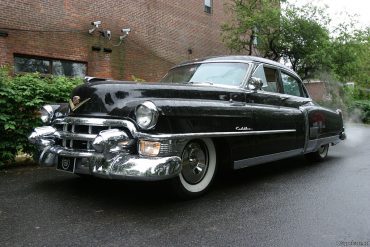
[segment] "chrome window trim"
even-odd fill
[[[250,60],[237,60],[227,59],[229,60],[225,60],[209,61],[205,60],[201,61],[195,61],[187,63],[181,64],[177,66],[172,67],[171,70],[175,68],[196,64],[216,63],[240,63],[249,64],[253,64],[254,62]]]
[[[286,129],[284,130],[277,130],[255,131],[250,131],[228,132],[212,132],[190,133],[185,133],[163,134],[150,134],[139,132],[135,135],[139,138],[151,140],[161,140],[174,139],[195,138],[217,137],[245,136],[254,135],[279,134],[282,133],[291,133],[296,132],[296,129]]]

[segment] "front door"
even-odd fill
[[[271,66],[260,64],[255,70],[252,76],[261,79],[263,83],[262,90],[252,91],[247,97],[247,101],[254,106],[253,114],[254,122],[253,126],[255,131],[259,131],[262,133],[254,138],[254,156],[262,156],[282,153],[283,156],[285,152],[289,152],[297,149],[296,135],[299,119],[302,118],[302,113],[299,109],[283,106],[282,103],[288,96],[281,94],[282,90],[282,86],[280,82],[280,74],[278,69]]]

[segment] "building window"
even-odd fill
[[[82,77],[86,76],[87,65],[86,63],[64,60],[59,60],[55,59],[43,58],[29,56],[15,55],[14,60],[15,73],[28,72],[38,72],[44,74],[51,74],[59,76]]]
[[[205,12],[210,14],[212,13],[213,1],[214,0],[204,0],[204,10]]]

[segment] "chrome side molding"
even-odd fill
[[[222,137],[242,136],[257,135],[277,134],[284,133],[293,133],[297,131],[294,129],[286,129],[284,130],[278,130],[256,131],[249,131],[227,132],[212,132],[190,133],[185,133],[163,134],[150,134],[138,132],[136,135],[139,138],[154,140],[180,139],[189,138],[201,138]]]

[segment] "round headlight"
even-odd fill
[[[145,129],[150,129],[154,127],[156,125],[158,117],[158,112],[157,108],[154,103],[150,102],[151,101],[147,101],[137,106],[135,113],[136,119],[136,121],[140,128]]]
[[[50,105],[44,105],[40,110],[41,117],[41,121],[44,123],[50,123],[53,117],[54,113],[53,107]]]

